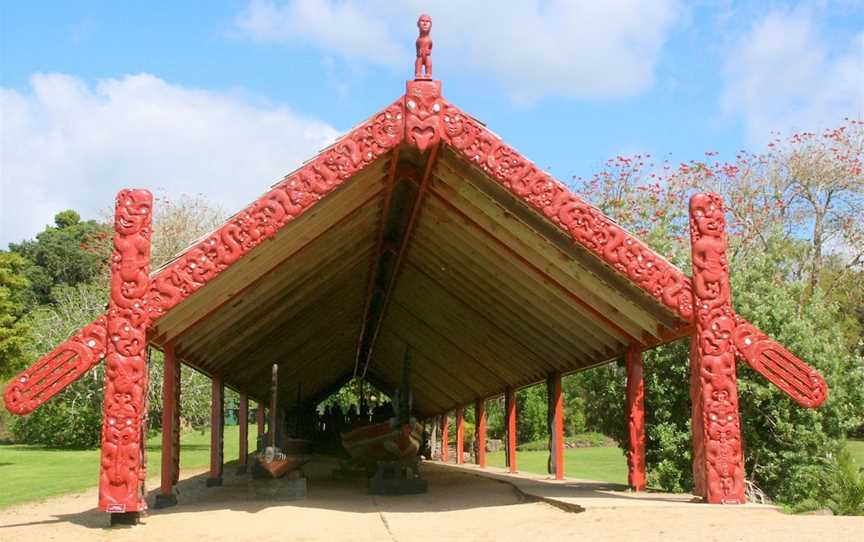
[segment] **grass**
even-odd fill
[[[0,492],[0,508],[11,505],[84,490],[95,486],[98,478],[99,450],[53,450],[38,446],[16,445],[0,445],[0,478],[3,488]],[[620,449],[615,447],[565,449],[565,470],[567,477],[615,483],[626,483],[627,470],[625,457]],[[191,431],[183,434],[181,440],[181,469],[205,468],[209,463],[209,429],[203,432]],[[520,451],[517,456],[519,471],[546,474],[547,451]],[[161,467],[161,440],[157,435],[147,441],[147,468],[150,475],[158,475]],[[233,460],[239,453],[238,426],[227,426],[225,430],[224,455],[227,461]],[[864,466],[864,440],[850,440],[847,445],[858,465]],[[490,466],[504,467],[504,452],[487,453],[487,461]]]
[[[864,467],[864,440],[847,440],[847,447],[853,457],[858,466]]]
[[[0,478],[3,488],[0,492],[0,507],[6,507],[11,505],[84,490],[95,486],[98,480],[99,450],[55,450],[39,446],[19,445],[0,445]],[[209,466],[210,442],[209,429],[203,432],[193,431],[184,433],[181,438],[181,469],[189,469]],[[148,476],[158,475],[161,468],[161,436],[156,436],[147,440],[146,454]],[[237,458],[239,447],[238,426],[227,426],[225,430],[224,457],[229,461]]]
[[[627,479],[627,470],[626,459],[619,447],[601,447],[566,449],[564,453],[565,463],[565,473],[568,478],[587,479],[605,482],[626,484]],[[547,467],[548,451],[517,451],[517,466],[520,471],[541,474],[547,474]],[[503,468],[505,464],[504,452],[487,453],[487,464]]]

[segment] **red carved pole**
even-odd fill
[[[704,456],[704,487],[708,503],[744,503],[744,464],[741,437],[734,347],[732,337],[736,324],[732,307],[726,253],[725,220],[722,200],[717,194],[695,194],[690,201],[690,224],[693,276],[694,318],[696,330],[696,343],[692,353],[698,368],[701,417],[698,430],[702,432]]]
[[[517,468],[516,445],[517,444],[516,433],[516,395],[514,389],[508,388],[505,392],[505,420],[507,444],[506,450],[507,464],[510,473],[517,473]]]
[[[548,411],[550,438],[550,450],[549,473],[554,475],[556,480],[560,480],[564,478],[563,449],[564,451],[563,410],[563,406],[561,377],[561,373],[553,373],[547,380]]]
[[[209,487],[222,486],[223,462],[223,445],[224,423],[223,409],[224,405],[224,386],[221,377],[217,376],[212,376],[212,387],[211,410],[211,450],[210,469],[209,476],[205,484]]]
[[[464,464],[464,412],[463,408],[459,408],[456,412],[456,464]]]
[[[486,414],[485,401],[482,399],[478,399],[475,404],[475,435],[476,454],[475,463],[481,468],[486,468]]]
[[[119,192],[116,200],[115,229],[111,266],[111,295],[108,308],[107,327],[107,364],[105,376],[99,493],[99,509],[114,514],[135,513],[145,510],[144,489],[145,471],[143,437],[146,413],[147,367],[146,336],[148,324],[146,295],[150,284],[149,278],[152,195],[146,190],[125,189]]]
[[[690,385],[692,450],[693,464],[692,471],[694,480],[693,495],[706,498],[707,494],[705,486],[705,466],[704,433],[702,426],[702,401],[701,396],[702,390],[699,359],[697,346],[698,342],[696,334],[691,337],[690,360],[690,370],[691,374]]]
[[[239,402],[238,424],[239,424],[239,464],[238,473],[245,473],[247,468],[248,460],[248,395],[245,393],[240,393]]]
[[[646,436],[645,431],[644,390],[642,353],[637,346],[631,346],[626,353],[627,393],[627,403],[629,446],[627,455],[628,465],[628,484],[634,491],[642,491],[646,488],[645,453]]]
[[[173,379],[174,385],[173,389],[174,395],[174,402],[172,430],[172,453],[171,457],[172,475],[172,482],[175,486],[179,482],[180,460],[180,445],[181,429],[180,425],[181,407],[181,361],[175,358]]]
[[[446,414],[441,417],[441,461],[445,463],[449,462],[449,443],[448,441],[449,437],[448,433],[449,431],[449,418]]]
[[[176,497],[173,492],[173,487],[175,483],[174,461],[175,453],[174,447],[177,404],[177,390],[179,383],[178,379],[179,373],[176,369],[177,362],[173,343],[167,343],[164,348],[163,379],[162,441],[161,476],[160,493],[156,496],[155,508],[162,508],[176,505]]]

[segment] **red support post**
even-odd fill
[[[479,398],[475,403],[475,434],[476,453],[475,462],[481,468],[486,468],[486,415],[485,400]]]
[[[441,461],[445,463],[449,462],[449,441],[448,443],[449,435],[448,436],[449,429],[449,419],[448,415],[444,414],[441,419]]]
[[[248,463],[248,395],[245,393],[240,393],[239,400],[239,411],[238,415],[239,433],[239,450],[238,473],[242,474],[246,472]]]
[[[693,274],[694,319],[696,338],[692,353],[692,375],[698,378],[697,392],[701,410],[694,433],[701,431],[704,469],[701,476],[707,502],[717,504],[739,504],[745,502],[744,483],[744,465],[738,402],[735,350],[732,336],[736,326],[735,314],[732,310],[728,263],[726,253],[725,217],[722,199],[717,194],[702,193],[693,195],[690,201],[691,254]]]
[[[506,450],[507,465],[510,473],[517,473],[517,458],[516,454],[517,436],[516,395],[514,389],[508,388],[505,392],[505,415],[506,437],[507,441]]]
[[[456,412],[456,463],[460,465],[464,463],[464,412],[463,408],[459,408]]]
[[[181,385],[182,379],[181,364],[181,360],[175,358],[174,371],[174,415],[172,429],[172,453],[171,457],[172,475],[172,481],[175,486],[179,483],[180,460],[180,446],[181,428],[180,424],[181,410]]]
[[[164,348],[162,405],[162,439],[161,480],[160,491],[156,498],[154,508],[163,508],[176,505],[177,501],[173,489],[175,482],[174,462],[175,452],[175,429],[177,405],[177,396],[176,391],[179,386],[176,355],[173,344],[167,343]]]
[[[224,417],[223,413],[224,407],[224,386],[221,377],[217,376],[212,376],[211,418],[211,450],[210,469],[209,476],[206,482],[207,487],[222,486],[222,481],[223,467]]]
[[[707,499],[707,492],[705,486],[705,468],[704,433],[702,429],[702,417],[701,382],[699,360],[696,335],[691,336],[690,361],[690,384],[689,389],[691,404],[691,421],[692,455],[693,461],[692,470],[694,482],[693,495]]]
[[[561,377],[561,373],[553,373],[547,380],[548,417],[550,438],[550,450],[549,473],[554,474],[555,480],[562,480],[564,477],[564,462],[563,453],[564,447],[563,414],[563,407]]]
[[[627,396],[626,405],[628,420],[629,449],[627,454],[628,470],[628,484],[634,491],[644,491],[646,484],[645,447],[646,443],[645,426],[643,365],[641,349],[636,345],[632,345],[627,350],[625,358],[627,381]]]
[[[147,332],[149,324],[146,297],[149,287],[151,221],[153,197],[147,190],[124,189],[118,193],[116,200],[113,245],[111,260],[111,287],[107,319],[107,360],[105,376],[98,508],[111,514],[111,521],[137,521],[138,513],[146,509],[144,481],[146,477],[144,455],[144,442],[148,377],[147,346]],[[91,349],[96,343],[95,339],[90,339]]]

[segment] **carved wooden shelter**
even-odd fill
[[[443,98],[441,83],[431,78],[431,40],[418,43],[417,75],[398,98],[345,135],[160,269],[149,270],[151,196],[146,190],[124,190],[117,196],[110,304],[106,312],[15,378],[4,393],[7,410],[26,415],[104,359],[106,370],[99,507],[110,513],[127,513],[145,510],[143,449],[148,346],[163,350],[166,360],[162,495],[170,499],[178,474],[179,362],[213,377],[215,429],[220,427],[223,386],[240,391],[242,411],[250,397],[264,403],[269,394],[271,364],[279,363],[280,384],[293,394],[301,382],[303,400],[320,399],[357,374],[386,390],[397,387],[405,349],[413,352],[414,408],[426,419],[455,411],[461,429],[461,408],[476,402],[481,440],[483,436],[483,399],[506,392],[510,468],[515,470],[515,389],[547,380],[554,423],[553,455],[556,476],[563,477],[561,375],[626,358],[630,483],[639,490],[645,486],[642,350],[679,338],[692,337],[692,391],[696,492],[715,504],[744,502],[744,477],[735,371],[736,356],[805,407],[817,407],[828,395],[824,380],[807,365],[734,312],[731,306],[722,201],[713,194],[697,194],[690,203],[694,275],[687,275],[512,148],[479,121]],[[219,451],[210,476],[220,477],[222,459]],[[213,430],[214,448],[221,450],[220,430]],[[245,416],[241,413],[241,439],[246,439]]]

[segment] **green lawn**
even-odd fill
[[[12,445],[0,445],[0,507],[87,489],[97,485],[99,450],[52,450],[36,446]],[[624,456],[620,449],[615,447],[565,449],[565,472],[568,477],[626,484],[627,469]],[[181,441],[181,468],[185,469],[206,467],[209,463],[209,431],[201,432],[194,431],[183,434]],[[519,471],[546,474],[547,451],[519,451],[517,458]],[[159,474],[161,463],[161,442],[159,437],[148,439],[147,452],[147,465],[150,476]],[[237,426],[227,426],[225,430],[225,461],[234,460],[238,454],[239,443]],[[851,440],[847,443],[859,465],[864,466],[864,441]],[[487,454],[488,465],[504,467],[504,452],[496,452]]]
[[[589,479],[599,481],[625,484],[627,480],[627,469],[626,460],[620,448],[614,447],[594,447],[590,448],[565,449],[565,474],[569,478]],[[547,474],[547,451],[517,451],[517,466],[520,471],[542,474]],[[504,452],[487,453],[487,463],[491,466],[505,467]]]
[[[96,486],[98,478],[99,450],[53,450],[38,446],[14,445],[0,445],[0,507],[62,494],[84,490]],[[209,429],[203,433],[196,431],[184,433],[181,439],[181,468],[185,469],[209,466]],[[147,462],[148,476],[158,475],[161,467],[161,436],[147,440]],[[227,426],[225,431],[224,454],[227,462],[236,459],[239,447],[238,426]]]
[[[847,443],[847,447],[850,451],[855,459],[856,462],[859,466],[864,467],[864,440],[848,440]]]

